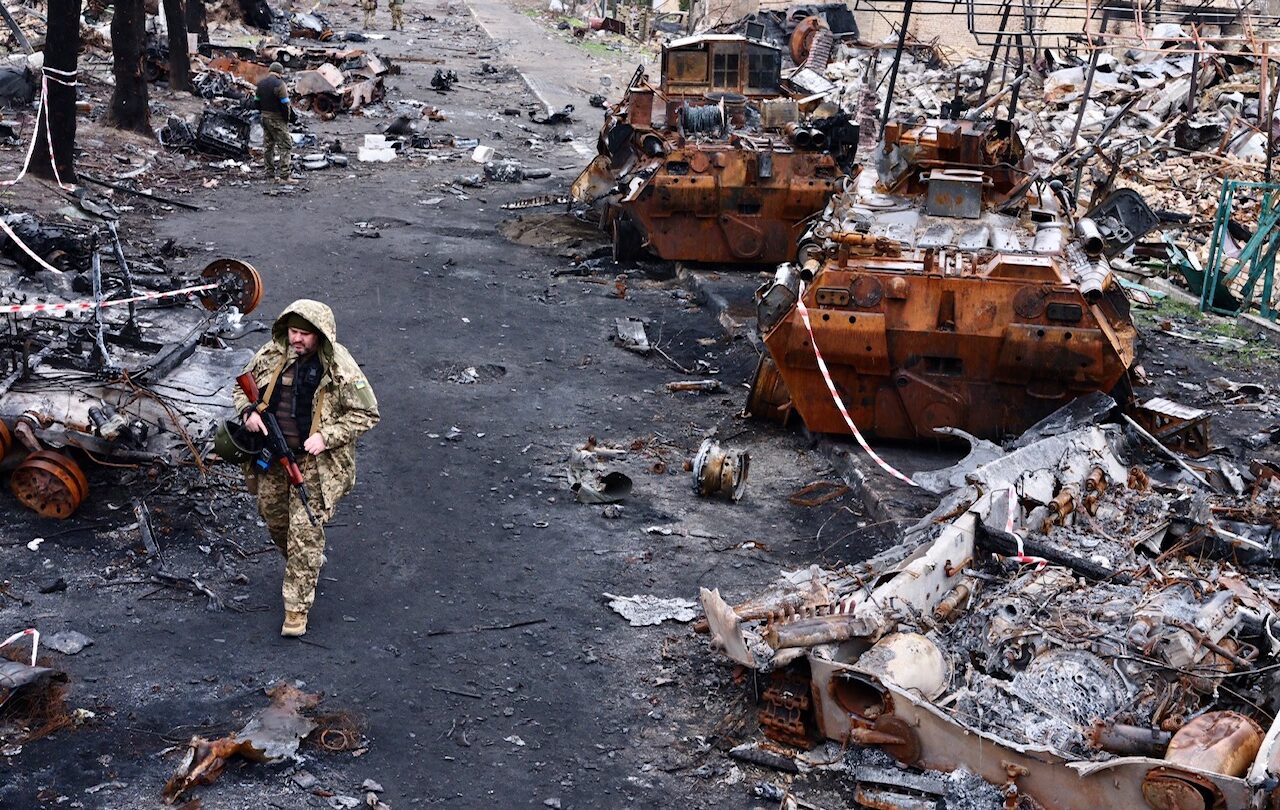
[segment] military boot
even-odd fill
[[[285,637],[299,637],[305,635],[307,629],[308,613],[305,611],[293,611],[285,610],[285,619],[281,631],[281,635]]]

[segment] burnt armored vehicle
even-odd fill
[[[1017,433],[1081,394],[1125,388],[1135,356],[1136,335],[1124,293],[1110,272],[1103,235],[1092,219],[1073,220],[1059,185],[1032,175],[1017,135],[1005,121],[939,120],[916,125],[889,124],[876,154],[877,171],[859,176],[853,190],[836,195],[800,243],[797,263],[780,266],[774,281],[759,291],[759,325],[767,351],[755,377],[748,408],[755,415],[783,420],[795,411],[814,432],[851,433],[819,366],[819,352],[828,367],[835,390],[859,430],[883,438],[936,437],[935,428],[956,427],[986,439]]]
[[[855,151],[859,132],[845,117],[806,119],[782,74],[782,51],[777,47],[736,35],[702,35],[674,41],[662,50],[660,83],[654,87],[640,69],[635,73],[621,102],[606,112],[596,157],[573,184],[573,200],[599,207],[602,227],[613,236],[617,258],[633,258],[646,249],[661,259],[706,262],[769,264],[792,260],[806,220],[821,211],[843,180],[845,159]]]

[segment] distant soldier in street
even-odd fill
[[[392,23],[392,30],[404,31],[404,21],[403,8],[405,0],[388,0]]]
[[[235,390],[235,404],[247,429],[266,435],[268,429],[261,414],[269,410],[298,462],[316,521],[313,525],[298,491],[291,485],[284,467],[275,463],[266,472],[249,465],[249,488],[257,494],[259,511],[274,542],[286,559],[282,591],[285,612],[281,635],[292,637],[304,635],[325,551],[324,524],[331,519],[338,502],[356,484],[355,440],[379,422],[379,411],[374,393],[358,364],[336,338],[336,323],[330,307],[318,301],[303,299],[290,304],[274,322],[271,340],[257,352],[245,370],[256,381],[262,402],[255,408],[241,390]]]
[[[363,27],[367,30],[373,28],[374,24],[374,17],[377,6],[377,0],[361,0],[361,6],[364,12],[364,20]]]
[[[291,154],[292,142],[288,127],[288,123],[292,116],[287,87],[283,77],[283,66],[278,62],[272,62],[268,75],[256,85],[256,105],[261,114],[264,137],[264,158],[268,178],[274,181],[277,177],[286,182],[291,182]]]

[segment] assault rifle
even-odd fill
[[[274,463],[280,463],[284,468],[289,482],[295,489],[311,524],[317,526],[317,521],[309,506],[309,499],[303,476],[293,452],[289,447],[274,415],[270,410],[262,410],[258,412],[266,428],[266,435],[263,448],[255,458],[253,463],[259,469],[265,472]],[[245,373],[236,378],[237,383],[256,411],[261,403],[261,397],[257,384],[251,374]]]

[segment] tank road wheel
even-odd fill
[[[203,280],[219,283],[219,287],[205,292],[201,298],[201,302],[206,309],[214,311],[230,306],[236,306],[242,314],[248,314],[257,307],[262,297],[263,287],[260,275],[252,265],[237,259],[218,259],[209,264],[200,275]]]
[[[310,97],[312,109],[323,120],[329,120],[333,119],[341,108],[341,102],[340,98],[332,94],[324,93],[317,93]]]
[[[613,235],[613,257],[616,262],[627,262],[636,261],[644,255],[643,238],[639,230],[627,215],[619,215],[614,217],[612,225]]]
[[[71,516],[87,496],[89,488],[87,479],[80,467],[70,458],[64,454],[48,450],[42,450],[30,454],[13,472],[10,479],[10,488],[17,499],[25,506],[46,518],[65,519]]]
[[[822,18],[815,16],[809,16],[804,19],[796,26],[789,39],[789,49],[793,62],[797,65],[803,65],[808,57],[819,31],[824,27]]]
[[[13,445],[13,436],[9,428],[5,422],[0,419],[0,461],[6,456]]]

